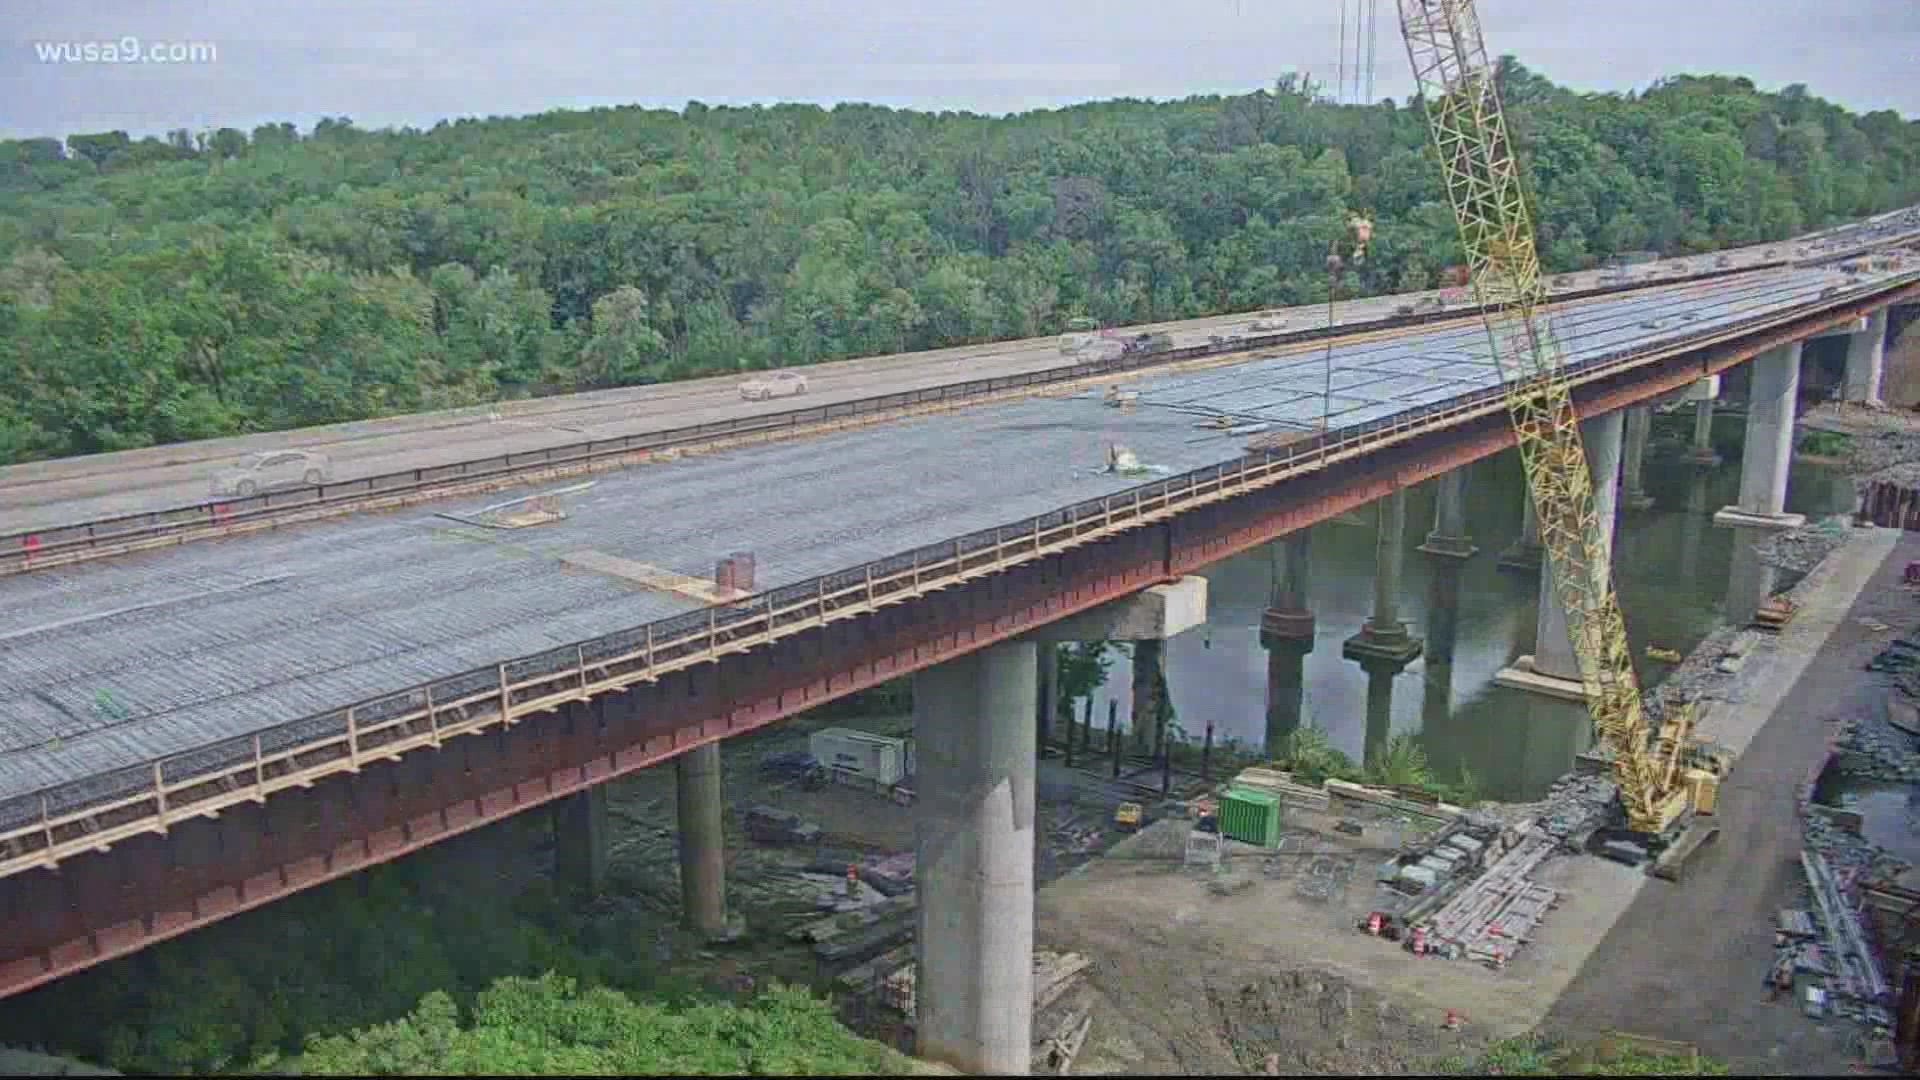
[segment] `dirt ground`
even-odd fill
[[[1729,1060],[1735,1073],[1838,1074],[1852,1063],[1850,1024],[1810,1021],[1788,1002],[1770,1003],[1759,982],[1771,950],[1771,917],[1780,908],[1800,906],[1797,858],[1802,841],[1795,792],[1832,733],[1833,723],[1856,709],[1873,707],[1861,667],[1883,645],[1884,635],[1857,621],[1864,618],[1903,627],[1915,620],[1915,597],[1898,585],[1905,561],[1920,558],[1920,538],[1908,533],[1899,542],[1743,756],[1721,795],[1720,821],[1736,842],[1705,851],[1679,885],[1643,890],[1549,1014],[1547,1026],[1568,1032],[1616,1029],[1695,1042],[1706,1053]]]

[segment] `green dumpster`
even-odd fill
[[[1268,848],[1277,847],[1280,827],[1281,803],[1277,796],[1244,788],[1233,788],[1222,798],[1219,815],[1220,834],[1232,839]]]

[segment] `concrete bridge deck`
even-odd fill
[[[609,473],[566,501],[566,520],[520,529],[483,529],[440,516],[470,514],[488,500],[456,501],[0,579],[0,835],[152,782],[147,763],[174,754],[167,771],[183,775],[235,752],[234,740],[265,733],[268,752],[300,737],[283,726],[460,674],[645,626],[703,622],[709,604],[567,556],[588,551],[691,577],[710,577],[716,559],[738,550],[756,553],[758,591],[793,586],[968,534],[1135,489],[1156,477],[1103,473],[1106,445],[1123,443],[1160,474],[1176,475],[1239,459],[1246,436],[1196,427],[1209,414],[1284,427],[1318,420],[1327,383],[1324,348],[1294,355],[1201,363],[1133,378],[1137,408],[1105,408],[1098,387]],[[1693,347],[1698,340],[1845,299],[1820,297],[1824,289],[1885,290],[1896,277],[1780,269],[1567,306],[1552,316],[1572,366],[1585,369],[1626,353],[1651,356]],[[1332,427],[1349,432],[1488,392],[1499,382],[1483,329],[1474,323],[1333,346]],[[0,868],[30,866],[0,854]],[[188,754],[227,739],[217,752]]]
[[[981,378],[1026,374],[1060,366],[1063,361],[1053,337],[814,364],[804,369],[812,385],[806,398],[758,402],[740,401],[735,375],[609,390],[165,446],[0,467],[0,534],[39,530],[199,503],[207,498],[208,472],[245,453],[294,447],[323,451],[332,458],[336,481],[351,481],[402,470],[441,467],[501,454],[527,454],[572,443],[754,416],[802,404],[821,405]],[[1631,268],[1631,283],[1652,285],[1672,276],[1721,269],[1749,269],[1802,257],[1816,259],[1920,231],[1904,210],[1791,241],[1752,246]],[[1177,348],[1203,344],[1211,334],[1243,330],[1250,316],[1242,314],[1128,327],[1127,332],[1166,330]],[[1353,326],[1388,318],[1398,306],[1433,293],[1362,298],[1337,305],[1332,326]],[[1555,275],[1550,284],[1556,294],[1578,293],[1607,285],[1601,270]],[[1286,309],[1290,333],[1327,327],[1326,305]]]

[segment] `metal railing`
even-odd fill
[[[1497,387],[1146,484],[1115,494],[723,604],[465,673],[213,744],[0,801],[0,878],[147,832],[165,832],[170,823],[269,795],[453,738],[626,687],[974,579],[1303,475],[1505,409],[1505,390]],[[1813,300],[1783,312],[1765,325],[1703,330],[1687,338],[1620,350],[1573,367],[1572,382],[1587,383],[1682,352],[1740,338],[1846,302],[1839,296]],[[1917,273],[1850,289],[1852,298],[1920,281]]]
[[[0,575],[46,568],[202,536],[222,535],[234,526],[345,513],[419,496],[565,469],[576,471],[637,456],[675,450],[740,436],[797,433],[813,428],[1073,381],[1108,376],[1187,361],[1350,336],[1366,328],[1385,330],[1478,318],[1478,309],[1397,315],[1367,323],[1321,327],[1100,360],[1023,374],[993,377],[830,404],[636,434],[272,492],[0,534]],[[1655,282],[1628,282],[1559,294],[1556,303],[1713,279],[1790,265],[1784,260],[1747,267],[1717,269]],[[1851,251],[1793,264],[1807,266],[1854,257]]]

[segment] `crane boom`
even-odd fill
[[[1658,739],[1651,740],[1622,615],[1612,586],[1608,532],[1597,516],[1594,492],[1561,350],[1549,321],[1539,310],[1546,299],[1526,200],[1473,0],[1398,0],[1401,28],[1468,261],[1469,280],[1480,308],[1503,386],[1552,578],[1562,605],[1589,712],[1612,763],[1629,828],[1660,834],[1687,808],[1686,793],[1675,784],[1680,757],[1692,731],[1691,706],[1672,708]]]

